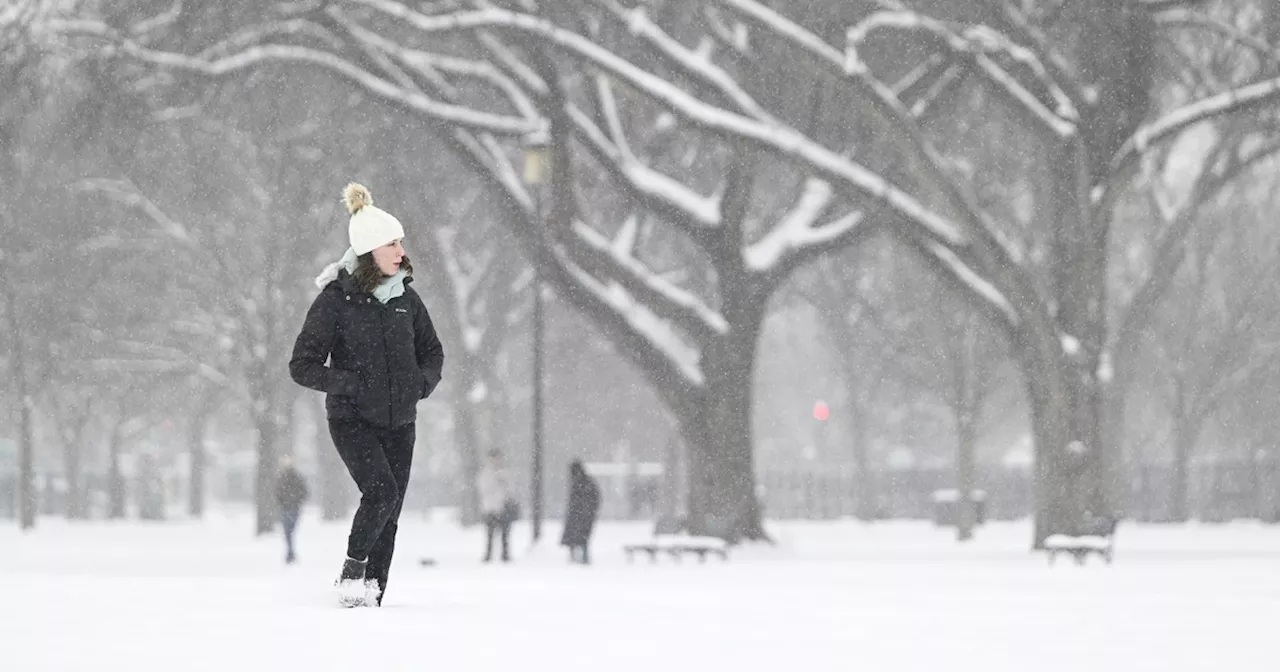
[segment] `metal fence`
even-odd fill
[[[1248,518],[1280,523],[1280,462],[1239,460],[1194,464],[1188,476],[1187,510],[1192,519],[1214,522]],[[766,516],[771,519],[835,519],[855,516],[861,479],[851,470],[765,470],[757,475]],[[934,513],[934,492],[955,488],[955,476],[951,468],[916,468],[876,471],[869,476],[874,514],[879,519],[931,519]],[[664,502],[678,487],[664,482],[661,474],[645,473],[633,478],[600,478],[604,497],[602,517],[608,519],[646,519],[655,517],[668,505]],[[1128,519],[1157,522],[1173,519],[1174,471],[1168,464],[1131,465],[1126,472],[1126,489],[1121,514]],[[985,492],[985,518],[1004,521],[1026,517],[1032,512],[1033,484],[1028,471],[978,467],[974,475],[974,487]],[[415,485],[411,508],[456,506],[456,479],[432,478],[423,473]],[[40,515],[61,515],[66,497],[60,476],[40,473],[36,480]],[[105,512],[106,490],[104,480],[87,474],[84,480],[90,517],[99,517]],[[246,502],[252,497],[252,483],[246,473],[242,483],[208,488],[211,498],[221,501]],[[16,517],[16,477],[0,472],[0,518]],[[179,474],[166,479],[165,497],[173,514],[183,510],[187,486]],[[553,481],[547,491],[547,516],[557,518],[564,508],[562,484]],[[136,488],[130,487],[129,498],[136,497]]]

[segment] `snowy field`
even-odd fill
[[[3,670],[202,671],[592,670],[627,672],[656,670],[1081,672],[1088,671],[1274,671],[1280,669],[1280,529],[1255,525],[1160,527],[1121,526],[1116,565],[1053,566],[1027,552],[1028,524],[987,525],[973,544],[959,548],[945,532],[923,523],[774,523],[780,547],[743,549],[727,563],[627,563],[618,546],[646,535],[648,526],[609,523],[597,535],[594,567],[567,566],[552,523],[540,548],[529,550],[527,526],[515,529],[517,561],[509,566],[479,564],[480,534],[406,513],[384,608],[344,610],[334,606],[331,584],[343,554],[346,528],[305,518],[300,533],[301,564],[285,568],[279,538],[252,538],[246,515],[215,516],[203,523],[72,523],[44,518],[35,534],[22,535],[10,524],[0,529],[0,587],[8,601],[0,618],[0,658]],[[418,563],[426,555],[437,560],[432,568]]]

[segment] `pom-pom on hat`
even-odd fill
[[[347,185],[343,192],[343,201],[351,215],[349,227],[349,236],[350,244],[356,255],[362,255],[382,246],[404,237],[404,231],[400,222],[392,215],[374,206],[371,194],[367,188],[360,184],[354,182]]]

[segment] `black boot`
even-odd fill
[[[349,557],[345,559],[339,579],[339,581],[353,581],[364,582],[367,559],[363,560],[356,560]]]
[[[378,596],[376,592],[376,583],[365,579],[367,560],[357,560],[347,557],[344,562],[340,576],[334,585],[338,588],[340,605],[346,607],[369,606]],[[369,583],[373,583],[374,593],[369,592]]]

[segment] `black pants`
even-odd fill
[[[385,593],[403,499],[407,490],[415,440],[415,423],[393,429],[382,429],[359,420],[331,420],[329,424],[331,435],[338,452],[361,494],[361,500],[353,519],[348,541],[347,556],[356,559],[368,559],[366,578],[374,579]]]
[[[489,562],[492,558],[492,554],[495,536],[500,536],[501,546],[501,559],[505,562],[510,561],[509,544],[510,522],[501,514],[485,514],[484,521],[486,528],[486,547],[484,561]]]

